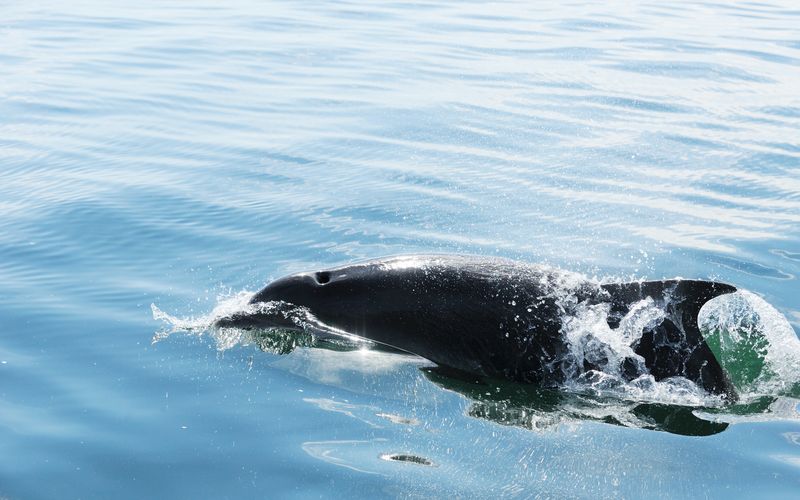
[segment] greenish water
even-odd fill
[[[485,387],[435,371],[418,358],[339,345],[316,345],[311,339],[212,333],[162,335],[173,326],[153,316],[151,306],[190,323],[280,275],[362,259],[409,252],[457,252],[543,262],[601,279],[681,277],[723,280],[758,296],[771,308],[756,321],[779,348],[800,332],[800,100],[800,10],[790,2],[565,4],[540,6],[519,2],[484,3],[165,2],[118,6],[91,1],[70,5],[54,2],[5,4],[0,29],[0,448],[0,498],[465,497],[794,497],[800,486],[800,414],[787,384],[796,374],[791,351],[767,348],[751,328],[726,351],[739,383],[753,396],[732,408],[697,403],[695,399],[665,402],[645,386],[638,400],[504,385]],[[708,313],[730,326],[748,315],[728,304]],[[766,365],[775,384],[759,384]]]

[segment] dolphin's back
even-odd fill
[[[598,367],[587,361],[579,365],[564,329],[582,307],[601,305],[609,309],[608,325],[614,329],[635,304],[649,297],[665,314],[659,325],[650,325],[632,347],[656,380],[677,376],[687,377],[711,392],[733,394],[730,383],[697,328],[697,314],[705,302],[718,295],[736,290],[728,285],[692,280],[672,280],[600,285],[580,275],[555,268],[500,259],[442,255],[409,255],[374,260],[308,273],[300,273],[276,280],[253,297],[253,302],[282,301],[308,309],[320,326],[345,332],[424,357],[440,365],[483,376],[495,377],[548,386],[560,386],[567,378]],[[623,374],[631,379],[642,374],[638,360]]]

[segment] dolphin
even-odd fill
[[[458,255],[401,255],[286,276],[270,283],[252,297],[248,310],[218,319],[217,327],[266,328],[309,330],[366,339],[384,346],[424,357],[443,368],[474,375],[548,387],[560,387],[567,379],[611,368],[628,381],[649,373],[656,381],[678,376],[687,378],[710,393],[735,401],[736,391],[698,329],[697,316],[703,305],[714,297],[737,291],[733,285],[710,281],[679,279],[617,283],[597,283],[579,274],[543,265],[534,265],[505,259]],[[622,358],[601,346],[576,346],[577,339],[568,333],[580,313],[595,310],[602,312],[608,327],[631,341],[630,348]],[[637,315],[648,306],[660,313],[639,322]],[[632,323],[639,331],[630,332]],[[586,355],[575,356],[576,349]]]

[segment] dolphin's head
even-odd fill
[[[273,281],[253,296],[250,303],[264,303],[274,301],[281,301],[300,306],[317,308],[321,303],[338,296],[337,292],[341,292],[343,288],[351,288],[359,280],[347,267],[338,269],[296,273]]]
[[[363,302],[371,291],[376,291],[381,288],[380,282],[386,279],[385,273],[377,273],[374,265],[355,265],[293,274],[276,280],[269,284],[252,297],[250,303],[281,301],[307,308],[318,314],[329,317],[336,311],[348,307],[354,307]]]
[[[252,308],[217,320],[216,326],[229,327],[245,327],[301,329],[294,312],[298,307],[311,312],[319,320],[328,323],[334,318],[337,311],[351,310],[357,294],[352,293],[357,286],[353,286],[358,280],[348,279],[347,285],[341,281],[348,276],[330,270],[305,272],[288,275],[271,282],[253,296],[249,302]],[[351,293],[341,293],[345,288]],[[332,282],[331,276],[335,276],[335,283]]]
[[[463,271],[460,266],[465,260],[458,258],[445,259],[435,256],[408,255],[374,260],[332,268],[292,274],[273,281],[253,296],[250,302],[258,312],[249,312],[217,322],[218,326],[291,328],[316,327],[323,331],[350,334],[438,361],[447,360],[451,366],[474,369],[476,354],[462,355],[464,350],[474,351],[485,350],[471,344],[460,351],[453,344],[454,332],[473,332],[482,339],[485,330],[475,322],[482,319],[490,309],[482,307],[486,294],[479,286],[480,280],[467,281],[467,286],[462,283]],[[300,323],[285,310],[300,307],[308,313]],[[462,343],[473,335],[459,333]],[[275,304],[286,304],[288,307],[271,307]],[[494,326],[494,315],[490,315]]]
[[[335,329],[357,334],[364,328],[367,316],[374,317],[376,304],[391,304],[393,300],[402,300],[401,296],[392,282],[398,280],[394,272],[368,264],[344,266],[336,268],[292,274],[275,280],[254,295],[250,301],[251,304],[264,304],[283,303],[288,306],[304,308],[309,311],[317,322]],[[264,313],[242,315],[228,319],[227,326],[251,326],[296,328],[297,324],[280,312],[286,308],[266,308]],[[273,316],[272,312],[280,313]]]
[[[251,303],[261,303],[280,301],[307,308],[321,321],[341,329],[357,326],[364,326],[364,321],[369,318],[376,320],[399,311],[417,311],[422,303],[429,304],[436,300],[437,294],[446,297],[455,295],[458,287],[447,289],[447,283],[452,283],[453,274],[447,272],[447,267],[439,264],[436,257],[417,255],[406,255],[356,263],[332,268],[292,274],[273,281],[251,298]]]

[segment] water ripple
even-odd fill
[[[726,473],[713,464],[732,461],[731,455],[672,440],[625,433],[626,467],[609,473],[607,460],[585,461],[588,432],[571,443],[568,432],[529,439],[465,419],[462,406],[436,408],[444,429],[476,439],[442,443],[434,433],[384,442],[346,426],[340,436],[297,437],[326,427],[292,403],[294,383],[267,370],[252,378],[204,346],[170,341],[145,351],[152,330],[146,304],[153,302],[183,314],[210,309],[217,294],[256,287],[283,273],[355,259],[413,251],[465,252],[541,261],[602,276],[710,276],[756,291],[798,325],[797,278],[800,274],[799,9],[789,1],[640,3],[417,2],[220,2],[107,4],[91,1],[70,4],[18,2],[4,6],[0,37],[0,356],[8,361],[0,427],[12,461],[0,462],[0,497],[108,496],[123,489],[135,498],[153,496],[142,484],[174,485],[177,472],[210,479],[167,492],[174,496],[253,496],[262,492],[241,485],[270,483],[278,497],[293,494],[292,472],[331,466],[341,474],[387,469],[371,495],[434,496],[464,482],[488,494],[530,492],[537,483],[564,497],[586,496],[580,478],[597,475],[595,497],[645,497],[643,476],[677,456],[701,457],[663,479],[662,486],[678,495],[719,496],[729,486],[744,495],[795,493],[793,475],[773,476],[774,465],[744,452]],[[269,476],[259,468],[265,448],[287,458],[291,467]],[[401,467],[378,458],[394,452],[431,461],[440,467]],[[396,381],[379,379],[375,393],[405,394]],[[598,437],[594,456],[605,457],[616,433]],[[78,489],[43,490],[42,474]],[[485,471],[486,455],[505,474],[500,485]],[[187,397],[171,414],[161,399]],[[313,400],[349,398],[349,387]],[[306,496],[330,494],[327,478]],[[93,467],[95,480],[76,475],[78,466]],[[366,483],[332,473],[337,485]],[[183,429],[200,412],[217,416]],[[664,449],[664,456],[649,462],[651,449]],[[303,390],[324,382],[309,379]]]

